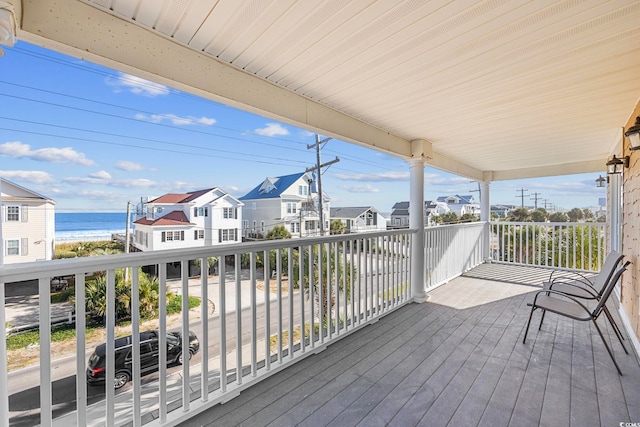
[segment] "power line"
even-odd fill
[[[221,148],[213,148],[204,146],[164,141],[156,139],[146,138],[108,132],[104,132],[87,129],[73,127],[53,124],[49,123],[10,118],[0,116],[0,119],[22,122],[23,123],[34,124],[63,129],[117,137],[156,143],[196,149],[242,155],[246,155],[246,153],[220,149]],[[298,161],[277,157],[261,155],[260,157],[283,161],[300,163],[303,164],[307,162]],[[7,129],[9,130],[27,133],[31,131],[26,131],[11,129]],[[53,137],[68,138],[65,136],[51,135]],[[139,148],[139,146],[131,146],[135,148]]]
[[[19,132],[43,136],[68,139],[69,140],[83,141],[115,146],[121,146],[129,148],[135,148],[145,150],[156,151],[178,154],[183,154],[195,156],[233,160],[256,163],[274,165],[283,165],[278,163],[245,158],[237,158],[226,156],[219,156],[202,153],[193,153],[185,151],[172,150],[153,147],[147,147],[127,144],[114,142],[83,138],[57,135],[44,133],[41,132],[29,131],[0,127],[0,129],[10,131]],[[306,162],[290,160],[282,160],[304,164]]]

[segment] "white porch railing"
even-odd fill
[[[256,382],[307,356],[321,351],[329,344],[411,301],[410,264],[411,230],[306,239],[292,239],[201,248],[72,259],[0,267],[0,284],[37,279],[39,294],[39,323],[40,335],[37,383],[27,385],[29,378],[7,370],[6,330],[0,332],[0,390],[7,391],[0,394],[0,425],[8,425],[17,419],[43,425],[174,425],[217,403],[228,401]],[[139,268],[156,265],[160,290],[157,303],[158,319],[152,327],[159,329],[159,368],[156,380],[141,379],[139,340],[143,312],[131,310],[131,323],[118,334],[132,334],[133,374],[131,385],[116,391],[112,386],[104,388],[104,398],[90,405],[86,382],[87,357],[96,344],[87,345],[85,288],[98,273],[106,278],[106,313],[102,327],[106,333],[106,384],[114,384],[116,322],[118,270],[129,269],[131,307],[138,307],[142,278]],[[73,277],[75,282],[76,334],[75,352],[68,363],[75,376],[75,390],[68,401],[51,391],[53,383],[63,381],[53,368],[66,362],[52,355],[50,279],[59,276]],[[197,334],[201,349],[191,362],[178,367],[167,367],[166,330],[179,329],[186,342],[189,329]],[[37,388],[40,412],[31,419],[9,404],[14,389]],[[182,298],[182,314],[167,317],[167,286],[177,289],[179,294],[196,296],[202,300],[199,309],[188,311],[188,298]],[[166,272],[169,265],[180,266],[182,277],[174,282],[168,281]],[[202,266],[200,277],[190,278],[185,274],[194,259]],[[218,258],[218,275],[208,276],[209,257]],[[0,321],[6,321],[6,311],[3,303],[0,307]],[[183,359],[188,360],[188,345],[183,342]],[[4,288],[2,284],[0,297],[4,302]],[[66,384],[73,384],[72,373]],[[212,315],[210,301],[216,305]]]
[[[502,222],[492,222],[490,244],[492,261],[507,263],[589,271],[600,271],[606,256],[605,224],[592,222],[586,223],[562,223]]]
[[[425,230],[425,280],[428,290],[447,282],[474,267],[484,262],[487,256],[483,236],[488,228],[488,224],[484,222],[428,227]]]

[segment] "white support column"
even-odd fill
[[[610,250],[621,251],[621,209],[622,205],[621,192],[621,174],[609,174],[609,198],[610,206],[607,207],[607,214],[610,227]]]
[[[412,158],[409,160],[410,168],[410,193],[409,212],[410,228],[418,230],[418,232],[412,236],[411,257],[411,281],[413,300],[420,303],[425,301],[429,298],[425,290],[425,249],[424,245],[425,239],[424,206],[424,140],[412,140],[411,145]]]
[[[481,211],[480,220],[486,223],[483,236],[484,258],[485,262],[491,262],[492,258],[490,234],[491,236],[491,226],[487,223],[491,220],[490,201],[490,181],[481,181],[480,195]]]

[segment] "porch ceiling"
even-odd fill
[[[283,0],[274,1],[200,0],[7,0],[15,8],[18,41],[22,39],[320,133],[409,158],[411,139],[429,140],[426,164],[475,179],[497,180],[570,173],[603,171],[608,155],[621,149],[622,129],[640,96],[640,4],[637,0],[537,1],[408,1],[325,1]]]

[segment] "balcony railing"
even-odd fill
[[[490,247],[491,257],[494,261],[507,263],[589,271],[599,271],[606,256],[606,247],[605,224],[592,222],[586,223],[563,223],[499,222],[491,222]]]
[[[482,221],[473,223],[430,227],[425,228],[425,281],[428,290],[447,282],[468,270],[484,262],[487,256],[483,237],[488,225]]]
[[[6,330],[0,333],[0,389],[10,391],[0,396],[0,425],[9,425],[17,418],[34,424],[121,425],[175,425],[203,407],[229,400],[257,381],[309,355],[322,351],[326,346],[411,301],[410,258],[412,230],[306,239],[294,239],[228,245],[211,248],[186,249],[62,260],[0,267],[0,283],[37,280],[39,293],[39,381],[31,387],[38,388],[40,413],[29,419],[9,406],[11,391],[25,379],[7,371]],[[105,309],[101,328],[106,334],[106,384],[115,384],[115,335],[131,335],[132,371],[131,384],[117,390],[110,386],[104,388],[104,399],[91,404],[86,383],[87,356],[94,350],[95,343],[88,345],[87,320],[93,317],[86,307],[91,297],[84,290],[101,277],[106,288]],[[61,405],[62,395],[54,395],[53,388],[60,380],[52,367],[65,362],[52,356],[51,309],[50,279],[61,276],[72,278],[75,285],[75,348],[70,366],[75,375],[75,394]],[[124,269],[131,282],[124,281],[131,308],[139,307],[148,268],[157,272],[158,298],[155,306],[130,312],[130,322],[115,315],[123,302],[121,289]],[[149,380],[140,373],[140,332],[145,328],[159,329],[157,379]],[[182,331],[182,360],[189,360],[188,331],[195,332],[200,342],[200,350],[190,362],[178,367],[167,367],[168,349],[166,331]],[[189,310],[188,298],[182,298],[182,313],[173,317],[167,315],[168,298],[166,288],[174,289],[183,296],[190,295],[200,298],[200,308]],[[146,310],[158,312],[157,320],[142,325]],[[208,275],[208,265],[213,256],[217,259],[217,274]],[[195,264],[200,266],[199,277],[187,277]],[[180,278],[172,282],[166,272],[181,271]],[[0,308],[0,322],[6,320],[4,303]],[[0,296],[4,300],[4,286],[0,286]]]
[[[38,284],[40,338],[37,383],[40,413],[26,420],[35,424],[92,424],[175,425],[205,407],[232,399],[252,384],[308,356],[322,351],[328,345],[411,301],[411,229],[382,232],[225,245],[217,247],[150,252],[35,263],[0,267],[0,283],[35,280]],[[425,228],[424,264],[426,288],[431,289],[490,259],[494,261],[568,269],[599,270],[605,255],[604,226],[597,223],[475,223]],[[100,277],[106,284],[105,313],[101,324],[107,353],[106,384],[114,384],[115,336],[132,334],[133,373],[131,384],[117,391],[107,386],[96,404],[86,386],[87,357],[95,346],[86,333],[89,297],[83,292]],[[76,341],[71,364],[76,390],[68,401],[53,393],[57,383],[65,383],[52,367],[64,362],[52,354],[51,313],[51,278],[70,277],[75,284],[75,325]],[[189,310],[187,298],[182,298],[182,313],[168,317],[168,293],[159,291],[157,302],[144,310],[157,311],[157,320],[143,323],[145,311],[130,310],[130,322],[116,322],[117,306],[123,304],[120,285],[122,271],[127,269],[130,282],[126,282],[131,307],[138,307],[146,278],[140,271],[148,265],[157,273],[158,289],[170,288],[180,294],[199,297],[201,307]],[[188,364],[167,368],[167,341],[165,331],[180,330],[186,342],[190,329],[200,339],[200,350]],[[159,329],[159,366],[156,379],[140,376],[139,332],[146,329]],[[24,423],[24,415],[9,405],[16,383],[22,386],[20,374],[1,368],[0,389],[10,391],[0,395],[0,425],[9,425],[16,416]],[[0,366],[7,366],[6,330],[0,332]],[[208,266],[214,257],[218,264],[210,276]],[[5,305],[0,306],[0,321],[6,322]],[[183,342],[183,360],[188,360],[188,346]],[[0,285],[0,296],[4,300],[5,287]],[[196,265],[197,277],[188,277]],[[174,281],[170,273],[180,272]]]

